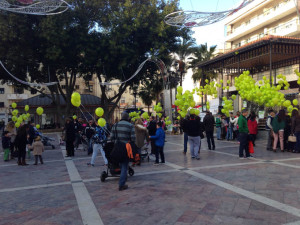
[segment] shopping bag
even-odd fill
[[[252,154],[254,153],[254,149],[252,141],[249,141],[249,153]]]

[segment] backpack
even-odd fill
[[[110,158],[113,164],[118,164],[122,162],[124,162],[129,159],[128,158],[126,146],[126,144],[122,142],[118,139],[117,126],[118,125],[117,123],[115,128],[116,136],[116,141],[115,141],[113,149],[111,153],[110,154]]]

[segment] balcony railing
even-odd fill
[[[285,11],[291,8],[294,8],[295,6],[294,2],[291,0],[285,0],[277,5],[265,10],[260,14],[253,17],[244,23],[233,29],[227,32],[227,36],[238,33],[244,31],[248,29],[248,27],[253,26],[253,24],[257,24],[258,25],[262,23],[262,22],[278,15],[280,15]]]

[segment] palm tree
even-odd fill
[[[182,86],[183,77],[187,70],[188,58],[193,52],[194,54],[195,39],[186,39],[184,38],[179,40],[177,44],[177,49],[175,54],[174,55],[173,60],[174,58],[174,63],[173,65],[177,67],[177,70],[180,74],[180,85]]]

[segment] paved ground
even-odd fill
[[[202,140],[201,161],[192,160],[189,155],[182,155],[182,136],[168,136],[165,148],[166,165],[153,166],[153,161],[143,163],[141,167],[135,168],[135,175],[128,179],[129,190],[118,192],[118,179],[112,177],[101,184],[99,177],[104,168],[102,158],[98,156],[95,167],[89,167],[85,164],[91,159],[82,151],[77,151],[73,159],[64,158],[65,152],[64,147],[57,146],[55,150],[47,149],[44,154],[45,165],[19,167],[14,160],[7,163],[0,161],[0,224],[50,225],[67,224],[110,224],[114,225],[121,224],[176,224],[180,225],[189,224],[288,224],[300,224],[300,155],[296,154],[279,152],[275,153],[266,151],[263,141],[258,141],[255,150],[255,158],[250,160],[240,160],[237,156],[238,146],[236,142],[218,141],[216,151],[207,151],[206,139]],[[32,160],[28,163],[33,164]]]

